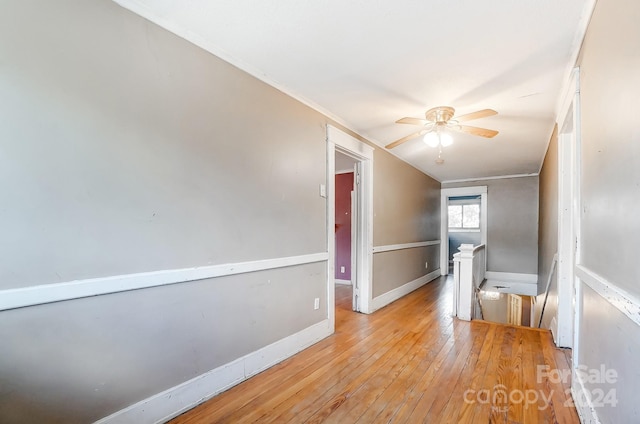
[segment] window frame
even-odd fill
[[[448,208],[452,206],[462,206],[462,227],[450,227],[451,221],[452,220],[448,219],[448,232],[480,232],[482,223],[482,214],[481,199],[480,198],[476,199],[457,199],[449,200],[447,211],[448,217],[450,216]],[[478,205],[478,227],[464,227],[464,207],[469,205]]]

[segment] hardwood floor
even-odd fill
[[[549,332],[480,321],[464,322],[451,317],[451,290],[442,277],[371,315],[351,312],[350,286],[338,286],[336,294],[336,333],[304,351],[174,419],[173,424],[204,423],[498,423],[579,423],[578,417],[569,394],[570,381],[562,382],[547,377],[549,371],[570,369],[566,352],[555,348]],[[537,366],[546,367],[540,374]]]

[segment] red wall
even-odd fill
[[[339,174],[335,175],[335,188],[336,192],[335,197],[336,201],[335,210],[335,232],[336,248],[335,279],[351,280],[351,192],[353,189],[353,181],[354,175],[352,171],[351,173]],[[345,266],[345,273],[340,272],[341,266]]]

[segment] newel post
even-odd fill
[[[462,320],[470,321],[472,318],[475,293],[475,289],[473,281],[473,269],[474,247],[472,244],[461,244],[458,249],[460,252],[459,257],[459,277],[454,280],[458,280],[457,295],[457,317]]]

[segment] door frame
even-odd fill
[[[355,305],[357,311],[370,314],[372,305],[373,219],[373,156],[374,148],[353,137],[341,130],[331,125],[327,125],[327,242],[328,260],[327,281],[328,317],[331,328],[335,330],[335,174],[335,153],[339,152],[353,158],[359,164],[360,176],[354,175],[361,183],[354,186],[354,195],[358,197],[357,204],[357,210],[352,211],[356,223],[355,228],[356,238],[351,242],[356,244],[355,269],[350,270],[356,275],[352,280],[352,287],[357,298]]]
[[[468,196],[472,196],[481,195],[480,223],[481,239],[481,244],[487,245],[487,215],[488,205],[487,186],[468,186],[470,187],[448,188],[441,189],[441,237],[440,250],[440,267],[441,275],[448,275],[449,264],[448,260],[449,250],[448,227],[448,215],[449,197]]]
[[[563,100],[559,109],[558,130],[558,262],[557,273],[558,307],[556,321],[556,328],[551,328],[555,343],[559,347],[570,347],[574,349],[572,356],[577,364],[579,321],[579,316],[581,312],[581,284],[575,273],[575,266],[580,263],[580,210],[581,164],[580,106],[579,68],[575,68],[572,74]]]

